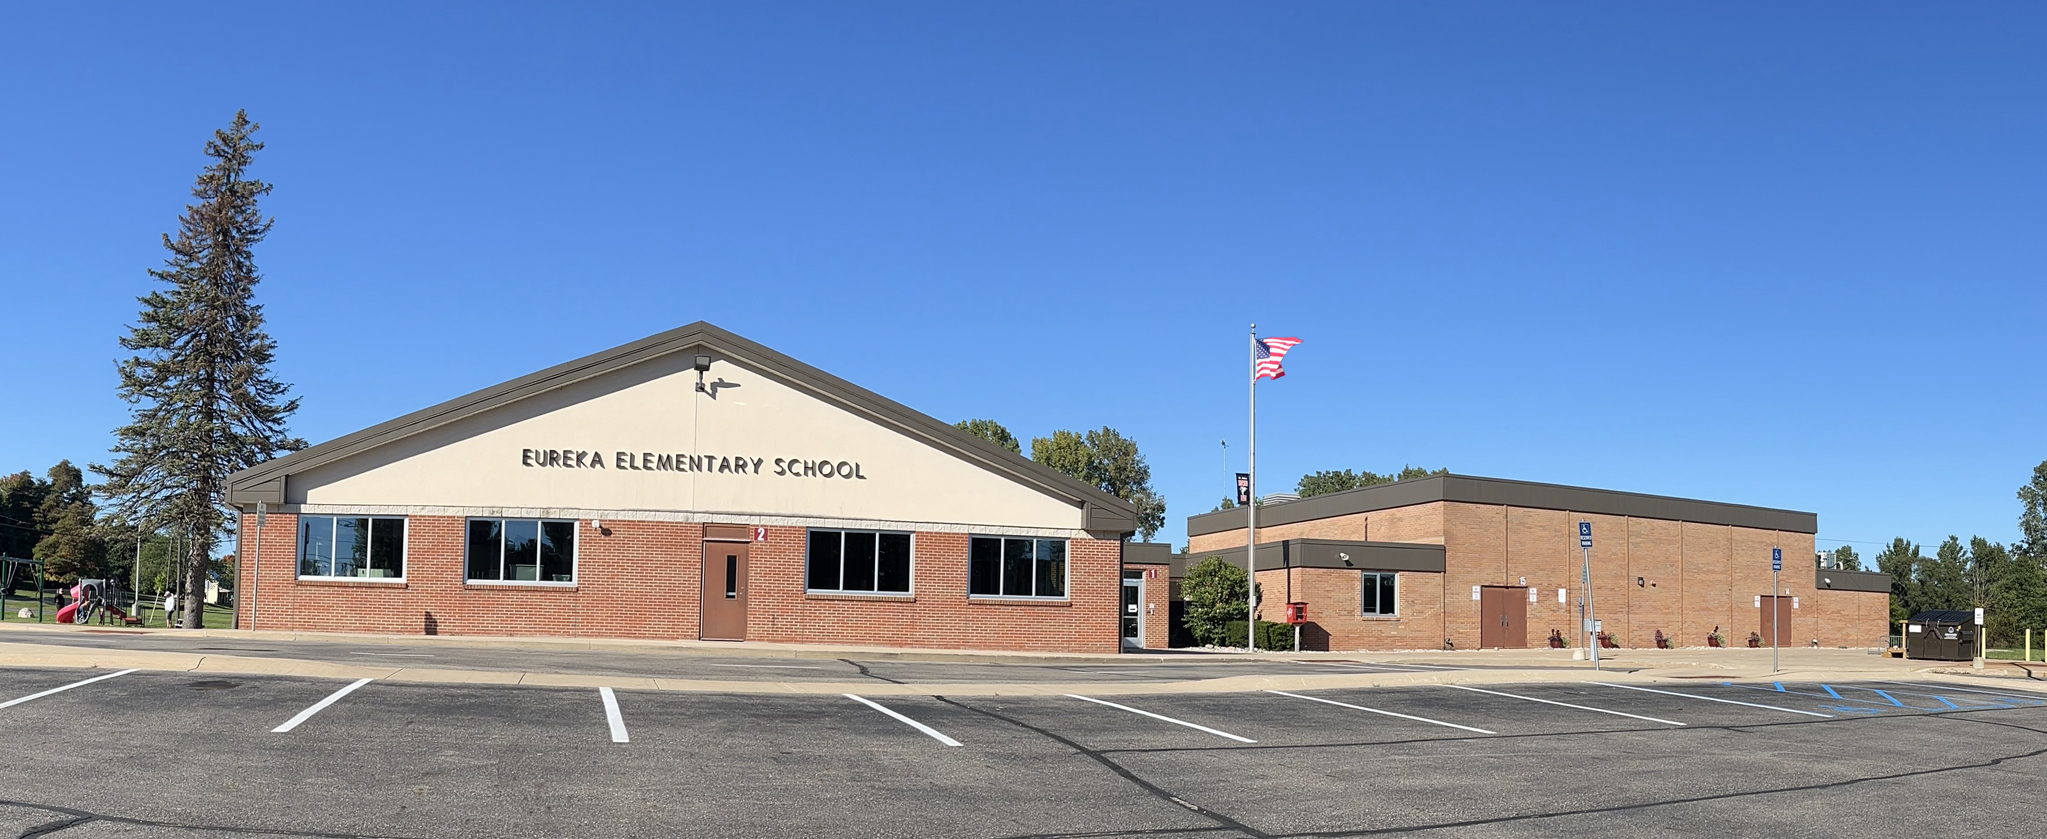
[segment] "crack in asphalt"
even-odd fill
[[[1143,791],[1162,801],[1197,814],[1216,824],[1201,831],[1233,830],[1258,839],[1272,839],[1272,835],[1255,829],[1227,815],[1208,809],[1182,798],[1143,778],[1101,752],[1087,747],[1067,737],[993,711],[964,704],[943,696],[936,696],[939,702],[1014,725],[1066,746],[1075,752],[1096,762]],[[1088,834],[1058,833],[1011,836],[1004,839],[1066,839],[1070,837],[1093,836],[1144,835],[1157,832],[1171,833],[1176,831],[1134,831]]]
[[[18,835],[17,839],[35,839],[53,835],[65,830],[97,822],[104,822],[137,826],[197,831],[276,836],[309,837],[313,839],[396,839],[394,834],[362,834],[310,831],[285,828],[263,828],[229,825],[189,824],[116,816],[57,806],[0,799],[0,806],[43,811],[70,817],[29,828]]]
[[[866,665],[850,659],[837,659],[840,661],[857,669],[860,676],[894,684],[907,684],[904,682],[877,675],[871,672]]]
[[[1110,759],[1109,754],[1135,754],[1177,751],[1232,751],[1265,747],[1258,746],[1157,749],[1089,750],[1060,736],[994,713],[937,697],[940,701],[1011,723],[1059,741],[1106,766],[1152,794],[1201,813],[1218,823],[1213,827],[1179,831],[1157,830],[1026,834],[1007,836],[1002,839],[1086,839],[1090,837],[1151,835],[1161,833],[1236,830],[1261,839],[1323,839],[1416,833],[1532,821],[1562,817],[1621,813],[1669,806],[1841,788],[1863,784],[2000,766],[2006,762],[2047,755],[2047,748],[1993,758],[1986,761],[1889,774],[1858,777],[1825,783],[1634,803],[1609,807],[1533,813],[1502,817],[1350,831],[1320,831],[1280,834],[1265,834],[1216,812],[1200,808],[1135,775]],[[1270,748],[1349,748],[1431,742],[1542,738],[1613,733],[1679,731],[1666,729],[1624,729],[1525,735],[1496,735],[1484,738],[1454,737],[1385,742],[1299,746],[1275,746]],[[1977,709],[1967,712],[1932,712],[1834,721],[1856,722],[1914,716],[2011,728],[2047,736],[2047,730],[2019,724],[1968,716],[1962,714],[2009,709]],[[1749,728],[1819,724],[1823,721],[1795,721],[1741,726],[1698,726],[1687,731],[1749,733],[1738,729]]]

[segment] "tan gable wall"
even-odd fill
[[[695,393],[689,353],[648,361],[289,477],[287,502],[328,507],[649,511],[675,511],[891,523],[973,525],[1073,531],[1083,525],[1080,509],[726,360],[716,362],[709,379],[721,383],[715,399]],[[621,452],[637,462],[642,455],[693,454],[727,460],[746,457],[746,471],[683,472],[622,468]],[[522,450],[596,451],[605,460],[603,469],[523,466]],[[858,465],[859,478],[777,476],[777,458]]]

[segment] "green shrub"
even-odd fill
[[[1191,568],[1182,584],[1183,597],[1185,601],[1185,625],[1198,644],[1217,646],[1237,646],[1244,643],[1243,617],[1247,609],[1246,574],[1242,569],[1214,555],[1202,560]],[[1234,632],[1228,631],[1227,626],[1234,619],[1238,625]]]
[[[1260,649],[1271,651],[1289,651],[1293,650],[1294,628],[1289,624],[1260,620],[1257,624],[1257,641]],[[1246,621],[1236,620],[1226,623],[1223,631],[1228,642],[1217,646],[1238,646],[1244,643],[1246,632]]]

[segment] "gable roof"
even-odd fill
[[[229,504],[283,503],[285,478],[532,397],[631,366],[675,354],[705,351],[727,358],[794,389],[1042,493],[1081,507],[1085,530],[1128,534],[1137,530],[1136,508],[1121,499],[912,409],[711,324],[701,321],[536,372],[259,464],[228,477]]]
[[[1608,490],[1459,475],[1438,475],[1321,495],[1290,502],[1260,505],[1258,515],[1260,526],[1285,524],[1441,501],[1507,506],[1712,524],[1803,533],[1817,533],[1817,517],[1815,513]],[[1194,515],[1187,520],[1188,535],[1206,535],[1245,527],[1245,513],[1240,509]]]

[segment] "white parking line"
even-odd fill
[[[136,669],[128,669],[91,678],[4,702],[0,702],[0,710],[85,685],[101,681],[130,673],[136,672]]]
[[[1249,744],[1257,741],[1194,723],[1160,715],[1152,712],[1075,694],[1066,694],[1067,697],[1081,700],[1125,711],[1198,730],[1236,741]]]
[[[373,681],[371,678],[363,678],[349,684],[304,710],[283,724],[273,729],[271,733],[283,733],[288,732],[350,693]]]
[[[791,665],[733,664],[708,664],[712,667],[770,669],[805,669],[812,670],[821,669],[821,667],[815,666]]]
[[[1448,685],[1452,688],[1553,705],[1637,719],[1675,726],[1685,726],[1685,723],[1657,718],[1537,698],[1528,696],[1488,690],[1459,685]]]
[[[1399,718],[1442,726],[1484,734],[1496,734],[1492,731],[1425,718],[1340,702],[1328,699],[1268,689],[1266,692],[1294,698],[1317,702]]]
[[[959,747],[961,743],[930,727],[884,706],[860,696],[848,693],[845,696],[910,726],[948,746]]]
[[[604,707],[610,732],[612,743],[628,743],[629,739],[613,689],[609,687],[599,687],[600,697]]]
[[[1688,698],[1805,715],[1824,718],[1834,718],[1834,715],[1755,703],[1744,702],[1700,695],[1610,683],[1590,682],[1593,684],[1616,688],[1641,691]]]
[[[390,657],[435,657],[435,654],[415,654],[393,653],[369,652],[353,652],[354,655]]]

